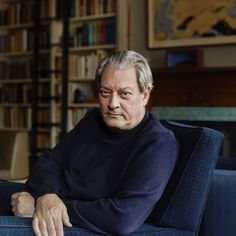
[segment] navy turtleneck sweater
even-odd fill
[[[111,132],[102,120],[100,116],[99,109],[93,109],[83,118],[73,130],[69,132],[61,142],[53,149],[45,152],[40,158],[34,168],[30,177],[26,184],[27,190],[36,198],[48,193],[56,193],[63,201],[67,208],[71,223],[78,226],[108,235],[119,235],[131,233],[137,229],[147,218],[161,196],[173,170],[178,156],[178,144],[172,132],[161,125],[150,113],[146,112],[145,116],[139,125],[131,130],[121,133],[115,133]]]

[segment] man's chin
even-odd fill
[[[105,122],[108,128],[112,130],[113,131],[120,131],[124,130],[124,126],[121,124],[117,122]]]

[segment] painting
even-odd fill
[[[217,45],[236,44],[236,0],[160,0],[148,0],[148,46],[150,48],[160,48],[183,47],[204,46]]]

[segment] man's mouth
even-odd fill
[[[106,114],[109,116],[115,117],[120,115],[121,114],[108,112]]]

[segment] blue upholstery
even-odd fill
[[[197,235],[201,219],[204,209],[213,173],[217,160],[223,137],[222,133],[208,128],[188,126],[172,122],[163,122],[164,125],[173,131],[180,143],[180,153],[177,165],[162,198],[156,206],[152,214],[146,223],[130,235],[139,235],[176,236],[180,235],[185,236],[190,236]],[[33,235],[31,227],[31,219],[27,218],[21,218],[10,216],[0,216],[0,235]],[[65,228],[65,235],[99,235],[97,234],[74,226],[72,229]],[[3,195],[8,196],[3,188],[8,184],[4,183],[0,186],[0,203]],[[9,188],[6,190],[9,192]]]
[[[236,236],[236,158],[221,158],[217,164],[217,168],[214,172],[213,178],[209,195],[204,213],[203,219],[201,225],[200,236],[212,236],[210,235],[219,236]]]

